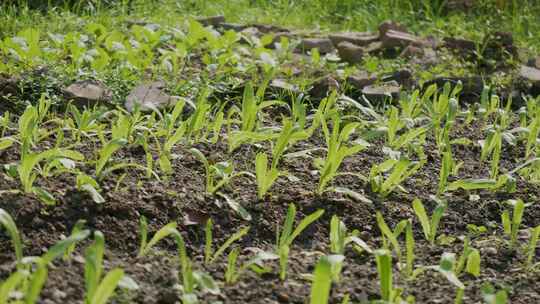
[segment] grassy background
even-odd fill
[[[375,30],[381,21],[389,19],[395,20],[407,25],[411,30],[422,34],[453,35],[477,39],[486,32],[495,30],[512,31],[519,45],[536,51],[540,50],[540,0],[474,0],[474,7],[466,11],[447,9],[447,2],[463,0],[327,0],[196,0],[123,0],[119,1],[101,0],[9,0],[0,5],[0,37],[12,35],[21,29],[30,26],[57,32],[65,32],[78,27],[79,18],[89,18],[109,26],[130,19],[145,19],[152,22],[173,25],[179,23],[186,16],[200,16],[222,14],[231,22],[256,22],[278,24],[298,28],[319,28],[325,30]]]

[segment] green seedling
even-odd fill
[[[92,198],[92,199],[95,203],[100,204],[105,202],[105,199],[101,195],[99,192],[100,188],[98,183],[91,177],[83,173],[79,173],[76,178],[76,185],[78,190],[87,192]]]
[[[533,264],[534,259],[535,257],[538,240],[540,236],[540,225],[539,225],[532,229],[531,230],[531,236],[527,249],[527,256],[526,265],[528,269],[532,269],[536,267],[538,264]]]
[[[480,274],[481,264],[481,260],[480,253],[477,249],[470,247],[470,242],[468,238],[465,238],[463,250],[455,266],[454,273],[459,276],[463,270],[471,274],[477,278]]]
[[[23,257],[23,245],[20,234],[15,223],[12,218],[4,209],[0,208],[0,223],[8,233],[11,239],[12,245],[14,249],[18,265],[20,265]]]
[[[289,204],[288,210],[286,218],[280,232],[279,228],[277,229],[276,234],[277,251],[280,261],[280,279],[283,280],[286,278],[288,261],[290,247],[295,239],[299,236],[301,232],[320,217],[324,212],[324,210],[319,210],[307,216],[302,220],[299,223],[293,231],[294,220],[296,216],[296,208],[294,204]]]
[[[390,228],[386,223],[381,213],[377,211],[376,218],[377,224],[381,232],[382,236],[383,245],[383,249],[389,249],[388,242],[389,241],[397,255],[399,264],[401,261],[402,252],[401,247],[398,240],[399,235],[403,232],[407,225],[408,221],[404,220],[400,221],[395,227],[393,232]]]
[[[333,255],[340,256],[344,256],[346,248],[349,244],[353,244],[353,248],[360,252],[365,251],[372,254],[372,249],[362,240],[358,236],[360,231],[354,230],[348,234],[347,228],[343,222],[339,219],[337,215],[334,215],[331,220],[330,225],[330,250]],[[342,268],[342,264],[337,261],[333,265],[333,278],[336,282],[339,281],[339,276]]]
[[[338,175],[338,171],[341,164],[346,157],[356,154],[367,147],[363,144],[356,143],[351,146],[345,144],[353,133],[360,125],[359,123],[350,123],[341,128],[340,129],[341,119],[336,115],[332,117],[333,128],[331,134],[327,126],[324,122],[322,125],[326,140],[327,148],[327,153],[325,159],[320,160],[319,170],[320,172],[319,182],[317,191],[320,195],[327,189],[327,185],[334,177]]]
[[[35,170],[42,161],[50,162],[56,159],[70,159],[80,161],[84,159],[84,156],[80,153],[75,151],[63,149],[52,149],[44,152],[36,153],[27,152],[21,154],[21,161],[17,168],[18,175],[24,191],[26,193],[35,193],[38,197],[43,198],[46,203],[50,202],[50,198],[46,198],[46,196],[53,197],[43,189],[33,186],[33,185],[38,175]],[[52,200],[54,203],[54,198]]]
[[[272,167],[268,168],[268,160],[267,155],[263,152],[261,152],[256,155],[255,166],[257,184],[258,196],[259,199],[262,200],[270,188],[280,175],[280,171],[276,168]]]
[[[509,245],[510,249],[514,248],[517,242],[518,231],[522,221],[524,209],[525,209],[525,205],[522,200],[518,199],[519,200],[512,200],[508,202],[513,206],[512,219],[510,219],[510,214],[508,210],[502,211],[501,218],[505,235],[510,238]]]
[[[460,290],[465,289],[464,284],[460,281],[455,272],[456,261],[456,257],[454,253],[445,252],[441,257],[440,264],[436,266],[430,266],[426,268],[433,269],[437,271],[441,274],[453,285],[457,288],[458,292],[458,297],[459,299]]]
[[[386,197],[397,188],[402,188],[401,183],[409,177],[417,172],[424,164],[426,160],[416,161],[412,161],[405,159],[396,160],[392,159],[389,159],[378,165],[372,165],[370,172],[369,179],[372,191],[379,194],[382,197]],[[388,178],[383,176],[389,172]]]
[[[83,229],[85,224],[86,224],[86,220],[80,219],[75,224],[72,229],[70,238],[76,238],[76,236],[81,235],[85,235],[84,238],[85,238],[89,235],[89,231]],[[74,242],[71,244],[66,248],[64,252],[63,259],[67,261],[71,259],[71,256],[75,250],[76,244],[76,242]]]
[[[494,287],[489,283],[485,283],[481,288],[483,300],[485,304],[505,304],[509,303],[508,300],[508,296],[506,290],[502,290],[496,291]]]
[[[402,289],[394,288],[393,281],[392,258],[390,251],[383,249],[379,249],[374,251],[377,267],[377,271],[379,276],[379,280],[381,300],[385,303],[402,303],[401,296]]]
[[[85,252],[85,269],[84,273],[86,290],[85,299],[85,304],[106,304],[121,280],[124,276],[124,272],[121,268],[116,268],[110,271],[102,278],[103,270],[103,260],[105,240],[103,234],[97,230],[94,234],[94,243],[87,248]]]
[[[142,217],[140,220],[141,238],[141,242],[138,257],[142,257],[148,254],[152,247],[153,247],[161,240],[169,236],[174,236],[177,230],[176,231],[177,224],[174,222],[169,223],[158,230],[150,240],[149,242],[146,242],[147,238],[147,225],[146,218]]]
[[[206,239],[205,244],[205,263],[212,263],[225,252],[225,250],[231,246],[235,242],[239,240],[249,232],[250,227],[246,227],[242,228],[231,236],[214,252],[212,245],[213,241],[212,236],[212,222],[210,218],[206,223],[205,232]]]
[[[328,256],[324,256],[319,259],[319,261],[315,267],[314,272],[310,298],[310,304],[327,304],[329,299],[332,281],[332,264]]]
[[[113,170],[113,168],[117,169],[115,165],[109,169],[104,171],[106,165],[110,160],[113,154],[125,145],[127,144],[127,140],[119,138],[110,141],[103,146],[99,151],[98,158],[96,162],[95,172],[97,179],[102,179],[105,175]]]
[[[446,203],[442,202],[438,204],[438,205],[433,212],[431,218],[429,218],[422,203],[418,198],[413,201],[413,209],[422,227],[423,232],[426,239],[433,245],[435,242],[437,232],[440,221],[446,209]]]
[[[237,267],[237,261],[239,253],[239,248],[234,248],[229,252],[227,267],[225,275],[225,279],[227,284],[234,284],[247,269],[250,269],[255,272],[259,274],[267,273],[271,271],[270,267],[265,267],[263,264],[264,261],[279,259],[279,256],[273,253],[262,251],[258,253],[253,257],[239,267]]]
[[[252,176],[252,174],[248,172],[244,171],[238,172],[239,173],[234,172],[234,167],[231,163],[227,162],[221,162],[211,165],[204,154],[199,150],[195,148],[191,148],[190,151],[199,161],[203,163],[205,171],[206,177],[206,192],[213,195],[220,189],[224,186],[229,184],[232,179],[239,176],[243,175],[247,175]]]

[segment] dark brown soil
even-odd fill
[[[223,192],[241,204],[253,216],[250,222],[244,221],[219,198],[204,194],[204,169],[185,146],[177,146],[173,152],[179,156],[174,162],[174,174],[165,182],[145,179],[140,171],[118,172],[106,178],[102,185],[105,203],[97,206],[87,194],[75,190],[75,176],[66,174],[46,179],[38,179],[38,184],[57,196],[58,205],[47,207],[31,195],[3,194],[1,207],[12,215],[24,237],[24,255],[39,255],[64,236],[68,235],[77,220],[85,218],[87,228],[103,231],[106,238],[106,268],[121,267],[140,285],[137,291],[119,291],[118,302],[135,303],[178,303],[180,295],[175,286],[179,281],[179,267],[173,242],[165,239],[148,257],[136,258],[139,242],[139,219],[143,214],[148,220],[151,233],[170,222],[177,222],[187,244],[196,269],[206,269],[218,282],[222,282],[227,261],[225,255],[212,265],[203,265],[204,225],[185,225],[185,216],[213,219],[215,240],[219,244],[243,226],[251,226],[250,233],[237,244],[242,248],[241,260],[246,260],[254,247],[266,250],[274,249],[276,224],[282,223],[289,203],[295,203],[299,211],[298,219],[318,209],[325,209],[324,215],[297,238],[292,248],[287,281],[279,280],[277,262],[269,263],[274,271],[261,277],[251,272],[246,272],[234,286],[222,286],[220,295],[201,295],[202,303],[307,303],[311,284],[302,275],[312,273],[319,256],[329,253],[329,222],[333,214],[338,215],[350,230],[359,229],[361,238],[374,248],[381,247],[380,232],[375,221],[375,211],[381,211],[391,228],[402,219],[414,218],[417,266],[437,265],[443,252],[461,253],[462,244],[458,237],[470,235],[473,246],[482,252],[481,276],[461,275],[466,287],[464,303],[481,302],[480,285],[490,281],[500,288],[507,288],[512,303],[540,303],[540,274],[523,270],[524,254],[508,252],[503,241],[500,214],[507,198],[520,198],[533,204],[526,209],[522,228],[540,225],[539,187],[519,178],[517,192],[511,195],[502,193],[455,191],[447,195],[448,208],[441,222],[440,233],[446,235],[446,244],[432,246],[424,240],[421,228],[412,211],[411,203],[414,198],[421,198],[429,212],[436,206],[429,196],[436,193],[440,161],[431,137],[425,147],[429,162],[403,185],[409,193],[395,192],[383,200],[371,192],[369,186],[356,177],[340,176],[334,183],[364,194],[373,200],[373,206],[336,194],[314,195],[318,180],[312,160],[299,158],[285,161],[281,166],[300,181],[291,181],[282,176],[272,188],[270,195],[263,201],[258,201],[255,181],[248,177],[238,177]],[[367,253],[359,254],[348,248],[341,282],[332,288],[332,303],[338,303],[347,293],[354,303],[379,298],[379,291],[375,261]],[[80,245],[71,262],[57,261],[51,267],[48,280],[41,296],[41,303],[83,303],[84,282],[81,247],[87,243]],[[438,273],[428,271],[412,281],[407,281],[394,267],[395,284],[404,288],[405,295],[413,295],[418,303],[452,303],[456,289]],[[242,146],[229,156],[225,143],[196,146],[214,161],[233,160],[237,170],[254,171],[255,146]],[[464,162],[458,178],[479,178],[489,176],[489,164],[479,161],[480,149],[475,146],[456,146],[454,154],[457,159]],[[341,168],[341,172],[354,172],[367,176],[372,165],[383,161],[382,143],[374,142],[370,148],[346,159]],[[14,268],[14,254],[6,234],[0,234],[0,277],[5,278]],[[513,169],[524,152],[521,146],[508,146],[503,149],[502,171]],[[478,125],[460,123],[452,136],[456,138],[463,136],[475,141],[485,137]],[[128,147],[116,154],[114,159],[143,164],[145,160],[141,149]],[[308,141],[296,144],[291,151],[324,145],[324,141],[317,135]],[[0,164],[18,161],[17,147],[0,153]],[[21,188],[18,181],[4,178],[0,179],[0,190]],[[487,232],[479,235],[469,234],[467,224],[487,227]],[[76,148],[92,160],[93,144],[84,144]],[[471,201],[469,194],[479,194],[480,200]],[[93,171],[92,167],[82,167],[90,175]]]

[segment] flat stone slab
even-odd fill
[[[136,106],[139,105],[141,111],[148,111],[160,109],[172,106],[178,101],[178,98],[170,95],[164,92],[165,84],[163,81],[156,81],[154,82],[141,84],[135,87],[127,97],[125,104],[126,109],[131,112],[135,110]]]
[[[386,48],[405,47],[409,45],[418,45],[422,44],[421,39],[414,35],[405,32],[393,30],[387,30],[381,37],[382,47]]]
[[[305,52],[309,51],[313,49],[318,49],[319,53],[324,54],[330,53],[335,50],[331,40],[327,38],[305,38],[307,39],[302,39],[297,48],[298,51]]]
[[[368,100],[377,103],[382,102],[388,99],[398,99],[400,95],[401,89],[398,83],[394,81],[391,81],[386,83],[374,85],[370,85],[363,88],[361,92]]]
[[[373,42],[377,41],[380,37],[378,35],[370,32],[343,32],[337,33],[329,34],[329,38],[336,47],[342,42],[348,42],[358,46],[366,46]]]
[[[219,25],[220,24],[225,22],[225,17],[222,15],[215,15],[217,16],[202,17],[195,19],[196,21],[200,23],[204,26],[213,26],[215,27]]]

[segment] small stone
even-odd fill
[[[331,76],[327,76],[315,82],[312,84],[312,88],[309,90],[309,94],[313,100],[320,100],[328,96],[329,93],[334,90],[338,91],[340,88],[340,86],[337,80]]]
[[[378,41],[378,35],[370,32],[344,32],[340,33],[335,33],[328,36],[336,48],[341,42],[348,42],[358,46],[366,46],[373,42]]]
[[[404,26],[400,24],[393,21],[388,20],[383,22],[379,25],[379,36],[382,37],[390,30],[398,31],[403,32],[408,32],[407,28]]]
[[[201,17],[196,19],[196,21],[200,23],[204,26],[213,26],[215,27],[219,25],[220,24],[225,22],[225,17],[222,15],[215,15],[217,16]]]
[[[405,32],[393,30],[388,30],[381,37],[382,47],[386,48],[405,47],[411,44],[421,44],[420,39],[416,36]]]
[[[377,103],[383,102],[388,99],[398,99],[401,91],[400,87],[398,83],[394,81],[391,81],[386,83],[378,85],[373,85],[367,86],[362,89],[362,94],[370,101]]]
[[[141,111],[147,111],[164,108],[172,106],[179,98],[171,96],[164,92],[165,83],[161,81],[155,81],[157,82],[147,83],[141,84],[135,87],[127,97],[125,104],[126,109],[131,112],[135,109],[136,105],[139,105]]]
[[[395,72],[388,76],[382,78],[382,81],[386,82],[390,81],[394,81],[398,83],[400,85],[404,87],[410,88],[414,86],[414,82],[413,75],[411,71],[407,69],[402,69]]]
[[[318,50],[320,54],[326,54],[331,52],[335,49],[330,39],[326,38],[306,38],[302,40],[301,40],[300,44],[297,46],[297,50],[305,53],[305,52],[309,51],[313,49],[318,49]]]
[[[81,106],[91,106],[101,101],[109,102],[112,97],[112,93],[105,85],[98,81],[92,80],[84,80],[82,81],[78,81],[74,83],[63,89],[64,97],[69,100],[73,101],[76,105]]]
[[[340,57],[342,60],[352,64],[361,62],[364,54],[364,52],[363,48],[354,44],[350,42],[345,41],[340,43],[337,46],[338,53]]]

